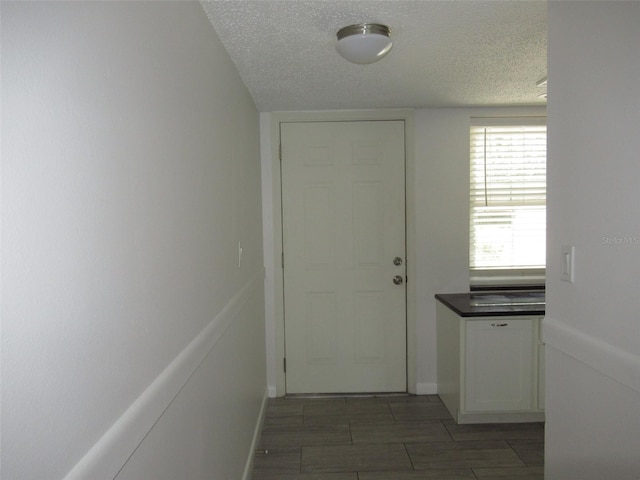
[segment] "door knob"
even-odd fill
[[[397,285],[399,285],[403,284],[404,281],[402,276],[401,275],[397,275],[393,277],[393,283]]]

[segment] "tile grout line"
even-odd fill
[[[451,441],[455,443],[456,441],[451,432],[445,423],[445,421],[444,420],[440,420],[440,422],[449,436],[451,440]],[[475,473],[474,474],[475,476]]]
[[[350,437],[351,445],[354,445],[352,429],[351,420],[352,420],[350,416],[348,416],[348,423],[349,433]]]
[[[303,472],[303,445],[299,445],[299,472],[302,476]],[[302,427],[306,426],[306,406],[304,401],[302,404]]]
[[[408,458],[411,466],[411,471],[415,472],[416,471],[414,463],[412,458],[408,450],[407,443],[408,442],[402,442],[403,447]],[[394,419],[394,422],[397,423],[397,419],[396,419],[390,404],[388,401],[388,406]]]
[[[530,468],[531,467],[525,460],[517,451],[510,442],[510,440],[506,439],[505,440],[505,441],[509,447],[516,455],[522,462],[526,468]]]
[[[402,443],[402,444],[406,454],[407,454],[407,456],[411,465],[411,471],[415,472],[416,470],[412,459],[407,447],[407,443],[405,442]]]

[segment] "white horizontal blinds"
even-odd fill
[[[546,128],[543,118],[535,117],[522,119],[473,119],[470,131],[470,153],[471,159],[470,182],[470,266],[473,276],[473,270],[524,270],[545,268],[546,196]]]

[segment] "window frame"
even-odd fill
[[[472,129],[483,127],[500,127],[547,126],[547,116],[520,116],[516,117],[470,117],[469,132],[469,166],[470,172],[469,187],[469,265],[470,285],[472,289],[498,287],[524,287],[539,288],[545,286],[546,265],[541,268],[516,267],[512,268],[499,267],[485,268],[472,268],[471,264],[472,208],[472,180],[471,176],[472,160],[471,154],[472,142]],[[546,211],[546,188],[545,190],[545,213]]]

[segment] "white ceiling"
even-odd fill
[[[544,90],[535,83],[546,75],[546,0],[364,0],[201,0],[206,13],[234,62],[260,111],[380,108],[533,105],[545,105],[547,100],[538,97]],[[379,62],[367,65],[354,65],[341,58],[335,50],[336,32],[342,27],[363,21],[389,25],[394,46],[390,53]]]

